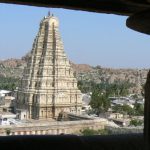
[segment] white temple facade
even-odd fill
[[[59,28],[59,22],[57,18],[53,16],[49,15],[41,21],[39,31],[34,41],[32,49],[31,54],[28,60],[27,65],[24,70],[23,76],[20,83],[17,96],[16,107],[18,111],[27,111],[25,118],[32,119],[38,119],[57,118],[60,112],[64,111],[65,112],[69,112],[77,114],[81,114],[82,102],[82,98],[81,93],[77,86],[77,81],[73,74],[73,71],[64,51],[63,45],[58,28]]]

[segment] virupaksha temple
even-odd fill
[[[82,102],[81,93],[77,86],[77,81],[74,75],[69,61],[64,51],[63,43],[60,36],[59,29],[59,20],[48,12],[48,16],[44,17],[41,21],[39,31],[34,41],[32,49],[27,65],[24,70],[23,76],[19,85],[16,103],[16,110],[23,118],[30,119],[43,119],[52,118],[54,119],[58,117],[59,113],[64,112],[69,112],[77,114],[81,114]]]

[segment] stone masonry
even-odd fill
[[[93,120],[89,120],[71,121],[67,121],[61,122],[63,121],[57,122],[41,122],[43,121],[38,122],[37,120],[32,123],[30,123],[22,125],[18,125],[2,126],[0,128],[0,136],[6,136],[7,134],[8,129],[10,133],[9,135],[51,135],[68,134],[81,134],[80,131],[89,128],[87,129],[99,130],[104,129],[108,122],[106,119],[95,119]]]
[[[77,81],[73,74],[73,71],[68,60],[64,51],[63,44],[60,35],[59,30],[58,32],[59,23],[58,19],[52,15],[52,17],[50,14],[46,17],[44,17],[40,24],[39,31],[34,41],[32,50],[29,58],[28,59],[27,65],[24,70],[22,79],[21,80],[18,91],[16,103],[16,111],[20,111],[26,112],[23,118],[30,119],[40,119],[57,118],[60,112],[70,112],[76,114],[80,114],[82,105],[81,93],[77,86]]]

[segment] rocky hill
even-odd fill
[[[16,59],[10,58],[12,59],[2,60],[4,61],[0,60],[0,77],[9,77],[20,78],[22,75],[23,69],[26,64],[26,62],[24,60],[20,59]]]
[[[72,62],[70,62],[74,71],[75,73],[76,71],[76,74],[82,73],[86,73],[94,71],[93,67],[89,65],[85,64],[75,64]]]
[[[91,71],[87,72],[80,72],[76,74],[78,80],[89,81],[94,81],[96,83],[103,83],[105,82],[110,83],[119,82],[123,82],[128,81],[126,82],[132,83],[134,84],[134,88],[130,89],[131,92],[137,93],[141,93],[142,87],[145,84],[147,76],[148,70],[149,69],[121,69],[105,68],[98,66],[97,67],[93,67],[93,69]]]
[[[141,85],[145,85],[143,84],[145,83],[148,70],[149,69],[118,69],[108,68],[104,68],[100,66],[93,67],[89,65],[85,64],[75,64],[71,62],[71,64],[75,73],[77,79],[80,80],[90,82],[88,81],[93,81],[97,83],[105,82],[112,83],[116,81],[122,82],[123,81],[127,81],[131,83],[135,84],[135,86],[134,91],[137,92],[141,91]],[[19,78],[21,77],[23,72],[23,68],[25,67],[27,59],[27,56],[26,56],[21,59],[13,59],[3,60],[5,61],[0,60],[0,77],[8,77]]]

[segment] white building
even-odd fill
[[[12,113],[8,112],[1,112],[0,115],[0,125],[8,125],[12,124],[11,120],[16,118],[16,115]]]

